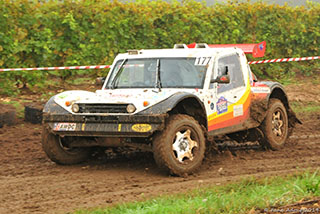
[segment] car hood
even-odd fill
[[[176,93],[183,91],[185,92],[188,91],[191,93],[195,93],[197,91],[194,89],[182,89],[184,90],[176,89],[163,89],[160,91],[157,89],[119,89],[113,90],[98,90],[95,92],[81,91],[83,90],[66,91],[56,95],[54,98],[54,101],[69,112],[73,113],[71,109],[72,104],[76,103],[97,104],[133,104],[137,110],[133,113],[137,113],[158,103],[166,99]],[[144,106],[144,102],[148,102],[148,106]],[[65,105],[67,101],[70,105]]]

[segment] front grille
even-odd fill
[[[80,103],[79,106],[79,113],[127,113],[126,107],[127,109],[127,104],[86,104]]]

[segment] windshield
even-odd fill
[[[203,88],[204,80],[208,64],[211,58],[207,57],[207,63],[199,63],[199,58],[159,58],[137,59],[119,60],[114,67],[106,85],[107,88],[156,88],[159,86],[162,88]]]

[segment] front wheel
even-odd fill
[[[179,115],[174,115],[169,118],[163,131],[155,136],[153,142],[153,150],[154,158],[158,166],[172,173],[177,175],[182,176],[190,174],[194,172],[198,169],[201,164],[204,157],[205,147],[205,140],[203,131],[200,125],[193,117],[187,115],[177,114]]]
[[[58,164],[67,165],[80,163],[84,161],[89,157],[91,153],[91,149],[89,148],[69,148],[68,143],[72,140],[77,140],[77,138],[69,137],[65,137],[63,138],[48,131],[48,129],[44,127],[42,133],[42,148],[49,158],[49,159]]]
[[[264,146],[273,150],[278,150],[284,147],[285,144],[288,137],[288,129],[289,131],[288,122],[288,117],[286,109],[281,101],[273,98],[274,99],[270,99],[270,100],[266,117],[263,122],[261,126],[261,128],[264,134],[264,138],[261,140],[261,144]]]

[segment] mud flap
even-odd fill
[[[296,112],[292,112],[294,111],[289,107],[288,111],[287,109],[288,113],[288,121],[289,131],[288,136],[290,137],[292,134],[293,130],[297,123],[299,124],[303,124],[302,123],[297,117],[295,113]]]

